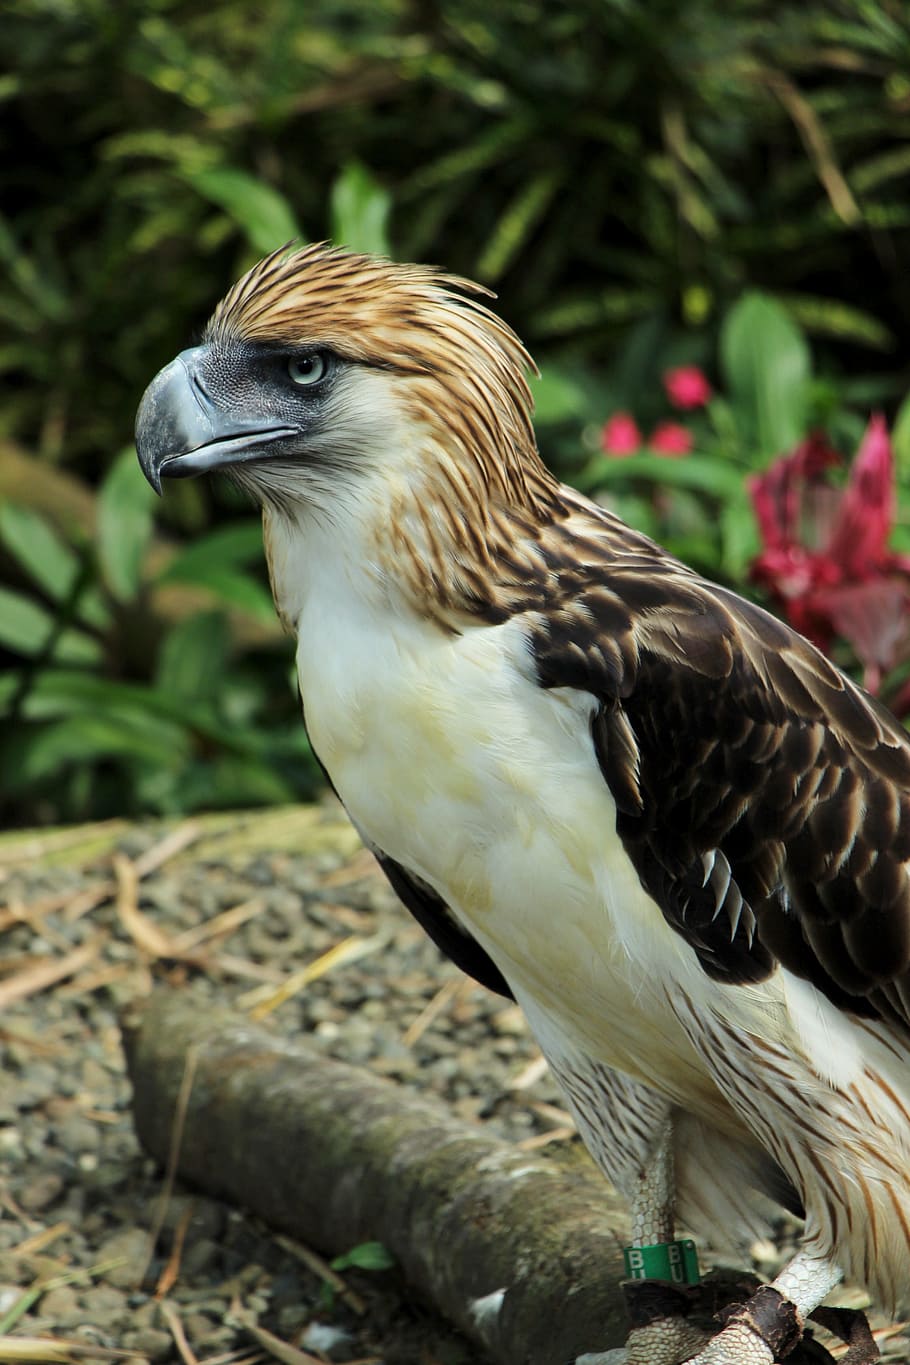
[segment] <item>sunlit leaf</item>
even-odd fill
[[[586,490],[642,479],[673,487],[684,488],[707,493],[720,497],[740,496],[744,482],[743,472],[728,464],[705,457],[690,454],[683,458],[671,458],[645,453],[640,453],[624,458],[598,457],[583,469],[576,480],[579,487]]]
[[[40,655],[47,646],[55,629],[54,617],[41,606],[22,594],[0,587],[0,643],[8,648],[28,657]],[[54,648],[54,657],[66,663],[88,663],[97,661],[101,656],[101,648],[97,641],[77,630],[63,630],[57,639]]]
[[[531,388],[534,401],[535,419],[541,425],[569,421],[580,425],[587,411],[589,400],[583,387],[568,368],[561,368],[554,364],[547,364],[539,376],[531,379]]]
[[[390,255],[390,247],[387,226],[391,203],[391,197],[364,165],[358,162],[349,162],[332,185],[331,201],[332,240],[356,251],[381,255]]]
[[[98,556],[105,580],[113,595],[125,602],[135,595],[139,584],[141,567],[152,532],[152,506],[156,495],[142,476],[133,447],[127,447],[114,461],[100,489],[98,501]]]
[[[78,558],[43,518],[29,508],[7,502],[0,505],[0,539],[39,586],[54,600],[59,600],[66,596],[78,571]]]
[[[904,400],[899,409],[893,423],[891,433],[892,448],[901,480],[906,481],[910,476],[910,394]]]
[[[251,576],[227,566],[222,566],[216,562],[202,563],[196,562],[187,573],[172,563],[167,574],[167,580],[184,582],[208,589],[224,605],[247,613],[264,624],[274,625],[276,620],[274,606],[270,592]]]
[[[277,189],[243,170],[231,167],[219,167],[192,171],[187,177],[198,192],[224,210],[245,234],[252,248],[260,254],[265,254],[294,239],[302,239],[303,235],[291,205]]]
[[[263,558],[262,527],[259,519],[251,519],[227,524],[199,537],[181,549],[170,561],[158,577],[159,582],[173,581],[192,582],[197,573],[260,562]]]
[[[726,316],[721,332],[720,357],[729,394],[739,420],[742,416],[763,454],[773,455],[790,449],[804,436],[810,368],[809,350],[802,333],[779,304],[766,295],[751,291],[744,295]]]

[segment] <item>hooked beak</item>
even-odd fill
[[[137,415],[135,437],[139,463],[148,482],[160,495],[162,477],[193,477],[222,467],[263,458],[266,446],[297,434],[294,428],[264,416],[254,422],[234,419],[213,402],[200,374],[200,361],[208,348],[201,346],[184,351],[158,374],[144,393]]]

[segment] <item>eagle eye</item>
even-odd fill
[[[328,373],[329,365],[328,359],[325,353],[317,351],[308,355],[289,358],[287,365],[287,373],[294,384],[303,387],[313,386],[319,383]]]

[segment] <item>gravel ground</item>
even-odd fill
[[[302,1352],[295,1359],[379,1365],[484,1365],[476,1351],[409,1296],[393,1270],[343,1270],[345,1289],[331,1288],[313,1256],[227,1204],[178,1189],[167,1202],[161,1235],[152,1246],[149,1231],[160,1216],[161,1174],[139,1149],[132,1131],[117,1020],[118,1010],[161,978],[192,991],[199,1001],[230,1001],[241,1011],[272,1003],[271,1024],[333,1055],[434,1093],[463,1118],[484,1123],[505,1139],[530,1146],[577,1141],[517,1009],[466,980],[439,953],[400,907],[334,804],[139,828],[122,823],[0,840],[0,1112],[0,1363],[15,1340],[44,1334],[162,1364],[251,1365],[282,1350],[263,1331]],[[900,1334],[882,1343],[887,1360],[910,1362],[910,1340]],[[303,965],[311,976],[280,1003],[266,999]],[[778,1251],[755,1248],[759,1273],[767,1273]]]

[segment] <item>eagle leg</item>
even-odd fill
[[[676,1365],[704,1343],[705,1334],[687,1320],[695,1286],[648,1278],[636,1278],[625,1282],[624,1290],[632,1327],[624,1352],[615,1354],[615,1360],[626,1365]],[[637,1249],[672,1245],[675,1234],[675,1173],[672,1120],[668,1115],[658,1129],[657,1137],[646,1162],[640,1168],[631,1201],[632,1237],[629,1253],[633,1258]]]

